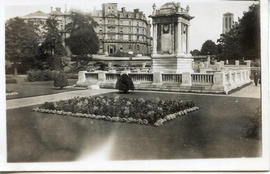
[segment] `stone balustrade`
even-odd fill
[[[151,73],[128,73],[128,74],[131,78],[134,83],[138,83],[149,82],[153,82],[153,74]]]
[[[246,84],[250,83],[249,71],[244,69],[239,70],[221,71],[210,73],[181,73],[163,73],[159,72],[147,73],[135,73],[127,72],[133,81],[136,89],[155,90],[177,91],[196,92],[221,93],[227,93],[232,90],[236,88],[240,87]],[[82,85],[87,86],[93,84],[97,84],[101,87],[105,87],[114,88],[117,80],[120,76],[120,73],[104,72],[106,71],[92,72],[80,71],[78,75],[78,80],[77,85]]]
[[[192,83],[195,84],[213,84],[213,79],[214,75],[209,73],[207,74],[208,73],[201,74],[203,73],[193,73],[195,74],[191,74],[192,79]]]
[[[162,76],[162,82],[165,83],[182,83],[182,74],[175,74],[163,73]]]

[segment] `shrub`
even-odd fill
[[[68,81],[66,76],[64,72],[63,71],[59,72],[59,74],[55,77],[54,82],[54,86],[56,87],[60,87],[60,89],[61,89],[66,86],[68,85]]]
[[[78,79],[78,74],[70,73],[69,73],[65,75],[68,77],[66,78],[71,79]]]
[[[56,77],[58,73],[58,71],[52,70],[54,71],[48,70],[31,70],[27,72],[27,77],[28,81],[32,82],[37,81],[45,81],[54,80],[55,76]]]
[[[15,79],[10,78],[6,78],[6,84],[15,83],[17,83],[17,80]]]
[[[123,74],[117,79],[116,86],[115,88],[122,92],[127,93],[128,93],[129,90],[134,90],[134,85],[132,80],[127,74]]]

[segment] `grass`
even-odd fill
[[[37,96],[43,95],[54,94],[68,91],[75,90],[77,89],[72,88],[68,88],[60,90],[59,89],[54,87],[53,82],[54,81],[47,81],[33,82],[29,82],[25,80],[26,78],[26,76],[16,76],[12,78],[15,79],[16,79],[17,83],[10,84],[6,84],[6,89],[10,91],[14,91],[18,92],[18,95],[7,96],[6,98],[7,100],[12,99]],[[77,80],[75,79],[68,79],[69,83],[69,85],[71,85],[75,84]]]
[[[186,116],[177,118],[161,127],[154,127],[145,125],[129,124],[118,122],[111,122],[84,118],[66,117],[56,115],[33,112],[32,108],[37,106],[7,110],[7,130],[8,162],[23,162],[68,161],[81,160],[83,155],[88,155],[95,152],[106,143],[110,144],[110,151],[106,157],[111,160],[135,160],[158,159],[221,158],[250,157],[257,157],[261,155],[261,135],[253,136],[248,136],[248,132],[255,127],[249,125],[255,122],[252,120],[261,117],[257,110],[260,106],[260,99],[215,96],[184,94],[173,94],[136,92],[129,95],[116,93],[105,94],[109,96],[114,96],[151,99],[158,97],[164,99],[176,99],[180,97],[184,100],[193,100],[196,106],[201,108],[196,112],[192,112]],[[256,130],[260,133],[261,128],[257,126]]]

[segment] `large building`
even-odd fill
[[[95,29],[96,33],[97,33],[100,40],[100,49],[99,53],[103,54],[112,55],[119,51],[128,53],[129,52],[133,52],[134,54],[138,54],[147,55],[151,54],[151,46],[150,27],[151,27],[150,23],[142,12],[137,9],[131,12],[126,10],[124,7],[119,12],[117,8],[117,3],[106,3],[102,5],[102,10],[94,10],[92,14],[93,18],[99,25]]]
[[[112,56],[119,52],[147,55],[151,55],[151,43],[150,30],[151,26],[149,20],[148,22],[143,12],[142,12],[135,8],[133,12],[126,11],[124,7],[120,12],[117,8],[117,3],[106,3],[102,5],[102,10],[94,10],[91,14],[93,18],[98,24],[95,30],[99,38],[100,45],[99,54],[103,54]],[[66,30],[66,26],[71,20],[70,16],[70,12],[65,11],[63,13],[60,8],[51,8],[51,12],[48,14],[40,11],[27,15],[22,18],[29,22],[33,22],[36,26],[37,24],[41,30],[43,25],[45,24],[46,20],[49,16],[54,16],[58,21],[59,26],[58,27],[60,31],[63,38],[63,44],[65,44],[64,40],[69,37],[69,33]]]
[[[232,13],[226,12],[228,13],[223,14],[223,22],[222,33],[224,34],[228,32],[232,29],[234,22],[234,15]]]

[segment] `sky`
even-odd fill
[[[211,40],[216,42],[222,32],[222,17],[224,13],[229,12],[234,13],[234,20],[237,21],[239,17],[242,17],[244,11],[248,11],[248,8],[251,4],[258,3],[253,1],[232,1],[210,0],[188,0],[182,1],[176,0],[173,2],[180,2],[182,7],[190,6],[190,15],[195,17],[191,20],[190,37],[190,50],[198,49],[200,50],[203,43],[207,40]],[[137,8],[144,12],[147,17],[152,13],[152,6],[154,2],[158,8],[167,2],[172,2],[169,0],[40,0],[36,1],[32,0],[5,0],[5,19],[7,19],[18,16],[23,16],[30,13],[40,10],[44,12],[50,12],[51,7],[61,7],[63,11],[65,8],[70,9],[79,9],[86,12],[92,11],[94,8],[98,10],[101,9],[101,4],[104,3],[111,2],[118,3],[118,10],[121,10],[121,7],[126,7],[126,10],[131,11],[136,8]]]

